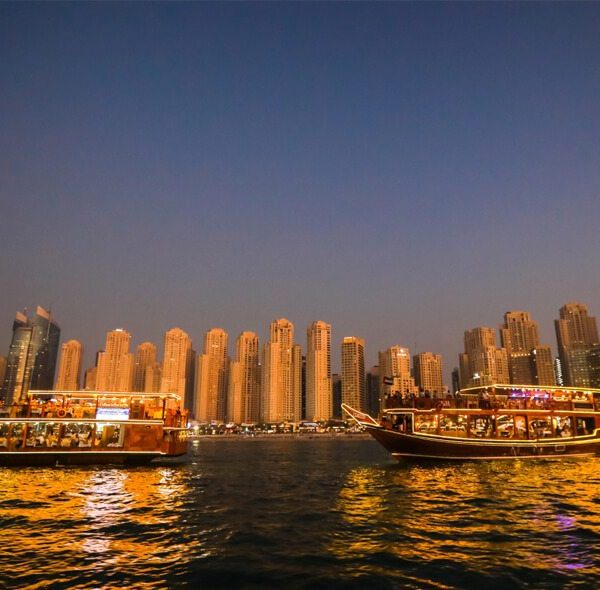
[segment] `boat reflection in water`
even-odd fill
[[[3,491],[11,503],[2,503],[0,513],[3,522],[10,526],[0,527],[0,544],[19,557],[13,572],[14,587],[33,585],[42,568],[45,580],[70,587],[103,578],[108,588],[111,572],[120,570],[120,584],[127,584],[128,572],[135,572],[135,587],[144,589],[144,572],[155,581],[150,587],[156,588],[157,571],[167,571],[170,566],[182,560],[193,544],[185,545],[176,541],[180,533],[179,516],[183,499],[188,492],[186,481],[176,467],[157,467],[141,469],[67,470],[23,468],[2,470]]]
[[[600,580],[600,564],[596,549],[600,539],[600,512],[598,508],[598,491],[600,487],[600,458],[579,460],[526,462],[452,463],[429,465],[410,464],[368,468],[360,467],[349,472],[335,504],[342,524],[328,543],[327,550],[346,563],[360,564],[352,573],[353,578],[380,576],[382,584],[422,588],[479,587],[487,581],[501,588],[503,584],[541,588],[560,588],[576,582],[590,588],[597,587]]]

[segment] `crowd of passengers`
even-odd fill
[[[20,404],[16,403],[4,408],[0,399],[0,413],[7,417],[13,418],[38,417],[42,418],[95,419],[98,408],[94,403],[90,404],[64,403],[50,401],[42,402],[35,400],[30,404]],[[130,418],[150,420],[163,420],[163,405],[141,405],[130,407]],[[187,415],[178,409],[166,409],[164,417],[166,427],[186,427]]]
[[[78,431],[52,425],[47,425],[41,428],[28,425],[26,432],[23,426],[13,427],[9,437],[6,431],[0,437],[0,447],[8,448],[9,440],[15,449],[23,448],[23,444],[29,448],[88,448],[92,446],[93,440],[93,428],[82,429]],[[103,446],[117,446],[119,442],[119,430],[113,428],[105,434],[99,437],[95,444]]]
[[[476,399],[469,395],[462,395],[458,392],[454,394],[445,393],[441,394],[422,390],[417,393],[394,393],[386,395],[384,402],[384,408],[391,408],[403,407],[424,409],[443,408],[463,408],[472,407],[473,402],[481,409],[488,409],[492,410],[504,408],[509,409],[529,409],[538,410],[571,409],[562,407],[565,403],[569,406],[576,404],[588,404],[592,407],[592,399],[584,394],[578,394],[571,396],[553,397],[510,397],[503,395],[497,396],[486,391],[480,392]]]

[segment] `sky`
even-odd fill
[[[230,354],[240,331],[253,329],[264,342],[270,321],[285,316],[296,325],[296,340],[306,346],[306,327],[317,318],[332,323],[333,370],[338,372],[340,339],[351,334],[365,338],[367,364],[375,364],[378,351],[395,344],[443,354],[446,380],[462,348],[464,330],[479,326],[497,327],[507,310],[527,310],[539,324],[542,340],[556,349],[553,321],[560,306],[571,299],[586,303],[594,316],[600,308],[600,3],[269,3],[0,3],[0,354],[9,347],[14,313],[26,307],[50,306],[66,340],[75,337],[85,345],[87,367],[104,344],[106,331],[119,327],[131,331],[134,346],[147,339],[161,346],[164,331],[176,325],[187,331],[200,351],[206,330],[219,326],[230,332]]]

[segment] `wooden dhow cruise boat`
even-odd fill
[[[41,465],[77,465],[110,464],[135,465],[146,464],[156,458],[181,456],[187,452],[187,414],[181,407],[181,397],[171,393],[106,392],[105,391],[29,391],[26,402],[0,408],[0,466]]]
[[[345,404],[341,407],[350,417],[370,434],[398,460],[415,459],[452,460],[539,459],[550,459],[591,456],[600,453],[600,389],[589,389],[542,386],[499,384],[463,389],[454,396],[439,398],[394,395],[386,399],[386,407],[378,420]]]

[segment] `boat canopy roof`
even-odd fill
[[[515,396],[524,395],[529,396],[542,395],[561,396],[565,395],[568,396],[580,394],[600,394],[600,389],[580,387],[551,386],[547,385],[539,385],[497,384],[491,384],[461,389],[458,393],[461,395],[478,395],[485,392],[500,395]]]
[[[175,393],[157,392],[113,392],[101,391],[79,390],[70,390],[66,391],[60,390],[30,390],[27,396],[34,397],[40,397],[44,396],[51,397],[55,397],[59,396],[79,399],[86,398],[108,397],[109,398],[128,398],[126,399],[137,398],[155,399],[157,398],[181,401],[181,396]]]

